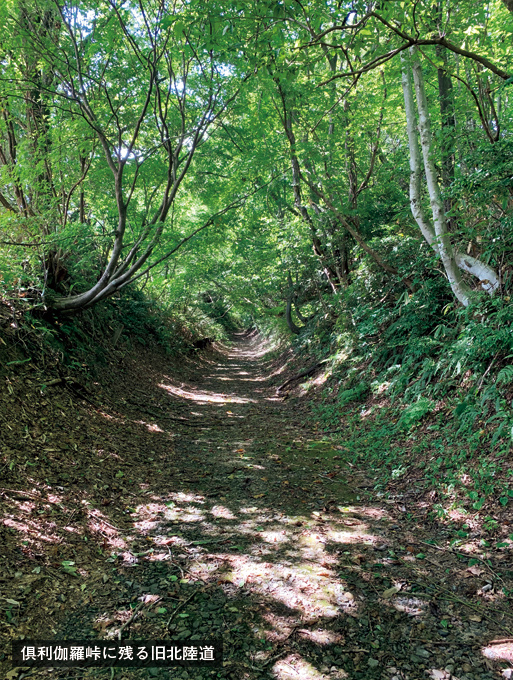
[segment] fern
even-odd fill
[[[418,401],[408,406],[402,413],[397,424],[398,429],[407,430],[420,422],[425,416],[433,411],[435,404],[433,401],[425,397],[420,397]]]
[[[339,406],[343,406],[354,401],[359,401],[363,399],[367,394],[369,390],[369,385],[365,383],[360,383],[353,388],[341,391],[339,394],[338,400]]]
[[[510,384],[513,380],[513,365],[508,365],[499,372],[497,376],[496,383],[497,385],[502,384]]]

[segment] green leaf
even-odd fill
[[[185,27],[184,23],[181,21],[176,21],[176,22],[173,27],[173,32],[176,38],[177,37],[182,37]]]
[[[80,575],[78,575],[76,567],[68,566],[64,567],[62,567],[62,571],[71,575],[77,577]]]
[[[285,6],[280,3],[276,3],[273,8],[273,18],[276,19],[280,19],[285,17],[286,15]]]
[[[61,562],[62,567],[61,570],[66,573],[67,573],[76,577],[79,577],[79,574],[77,572],[77,568],[74,561],[70,561],[66,560]]]

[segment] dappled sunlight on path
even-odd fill
[[[196,391],[188,390],[168,384],[159,384],[160,387],[171,394],[181,398],[190,400],[200,403],[198,404],[217,403],[223,404],[226,403],[248,403],[255,400],[233,396],[221,393],[209,393],[205,391]]]
[[[59,587],[75,603],[52,633],[74,639],[83,636],[154,638],[222,637],[225,645],[225,665],[218,677],[240,680],[295,680],[456,678],[460,680],[497,679],[497,663],[510,661],[511,643],[497,635],[508,627],[502,618],[493,635],[484,631],[485,618],[459,609],[452,580],[461,572],[457,560],[446,563],[447,583],[426,556],[427,548],[415,548],[414,527],[402,528],[392,514],[363,490],[370,486],[364,472],[356,470],[345,448],[326,441],[306,426],[308,403],[281,399],[276,392],[284,366],[266,359],[266,344],[257,336],[239,336],[229,348],[219,346],[200,357],[200,365],[182,374],[166,365],[147,364],[144,375],[127,373],[118,399],[90,414],[89,427],[98,428],[98,441],[87,463],[97,475],[72,498],[65,487],[45,488],[34,479],[34,495],[12,500],[2,520],[31,555],[37,555],[44,544],[53,546],[55,557],[48,567],[71,575],[69,582],[60,576]],[[208,670],[175,671],[159,677],[197,679],[210,677]],[[142,671],[126,669],[119,680],[143,679]],[[463,640],[469,649],[462,653],[457,649]],[[30,677],[47,678],[43,670]],[[53,677],[68,677],[57,670]]]

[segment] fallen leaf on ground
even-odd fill
[[[471,576],[471,575],[478,576],[480,575],[485,571],[476,565],[467,568],[463,574],[463,576],[467,578]]]
[[[401,586],[394,586],[382,592],[382,596],[385,600],[390,598],[401,590]]]

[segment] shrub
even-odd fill
[[[427,398],[421,396],[418,401],[408,406],[402,413],[398,421],[397,426],[399,429],[408,430],[419,423],[428,413],[432,412],[435,405],[434,402]]]
[[[339,406],[343,406],[349,403],[362,400],[366,396],[370,389],[368,383],[360,383],[353,388],[344,390],[340,392],[338,398],[338,402]]]

